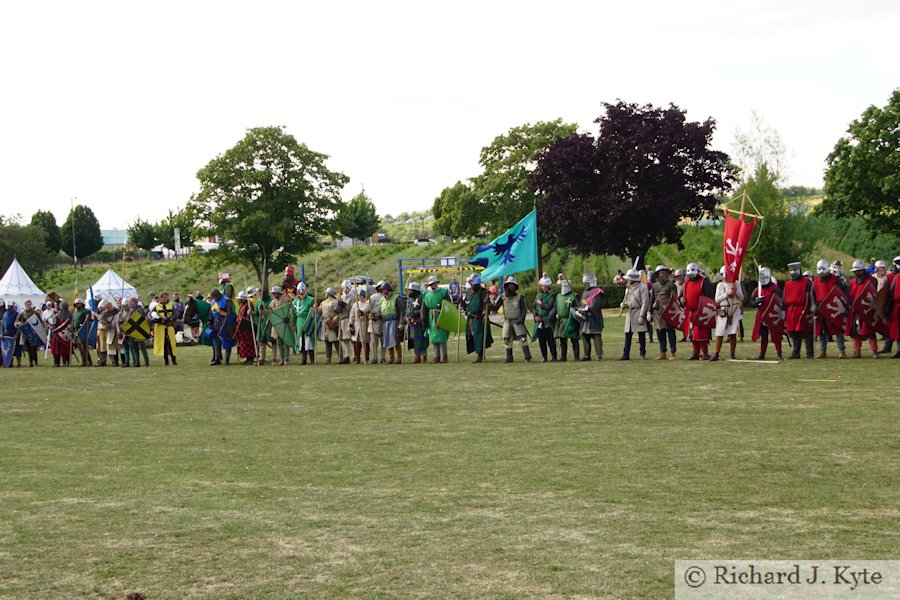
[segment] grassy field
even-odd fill
[[[673,595],[673,560],[695,558],[896,558],[900,540],[898,360],[790,361],[780,364],[657,362],[524,364],[517,349],[515,364],[417,366],[207,367],[208,348],[181,348],[178,368],[122,369],[11,369],[0,376],[0,598],[122,598],[139,591],[148,598],[427,597],[464,598],[667,598]],[[621,352],[621,320],[610,319],[605,335],[607,359]],[[757,349],[749,341],[738,348],[744,358]],[[493,348],[491,360],[500,361],[502,348]]]

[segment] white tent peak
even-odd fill
[[[22,267],[16,258],[14,257],[8,269],[2,279],[0,279],[0,296],[6,303],[17,303],[21,310],[26,300],[30,300],[34,303],[35,307],[40,307],[44,301],[46,296],[44,292],[40,290]]]
[[[137,290],[112,269],[108,269],[100,279],[92,286],[94,298],[98,303],[109,300],[117,303],[121,299],[127,300],[137,295]]]

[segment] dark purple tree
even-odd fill
[[[537,168],[529,179],[533,190],[544,195],[545,200],[537,209],[543,241],[583,254],[607,254],[644,259],[651,246],[661,243],[679,243],[681,235],[680,222],[701,218],[715,209],[717,196],[732,188],[737,173],[726,154],[709,148],[715,124],[711,118],[702,123],[687,122],[684,111],[673,104],[664,109],[621,102],[614,104],[604,103],[605,113],[595,121],[600,125],[599,137],[595,138],[588,134],[573,134],[554,143],[539,155]]]

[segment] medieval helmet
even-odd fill
[[[862,260],[858,259],[853,262],[851,269],[852,272],[865,271],[867,268],[865,264]]]
[[[640,273],[636,269],[632,268],[626,272],[625,277],[628,281],[633,282],[640,282]]]
[[[301,281],[301,282],[298,283],[296,288],[298,292],[305,292],[307,291],[307,287],[305,283]]]
[[[341,288],[344,289],[348,289],[352,287],[352,282],[348,279],[344,280],[341,284]]]
[[[393,291],[393,285],[389,282],[383,282],[382,287],[383,290],[388,291]]]
[[[293,278],[294,276],[295,270],[294,272],[294,267],[288,264],[285,268],[284,273],[284,277],[289,277]]]
[[[767,267],[762,267],[759,272],[759,282],[763,285],[767,285],[771,280],[771,270]]]
[[[426,287],[430,286],[434,284],[438,284],[438,279],[436,276],[432,275],[433,276],[429,276],[426,282]]]
[[[822,275],[828,273],[829,268],[829,264],[827,260],[822,259],[817,262],[816,268],[817,274]]]
[[[801,262],[792,262],[787,264],[788,269],[791,275],[792,279],[798,279],[801,274]]]
[[[245,291],[239,291],[237,295],[237,299],[240,300],[248,300],[249,298],[249,294]]]
[[[680,277],[678,276],[684,277],[685,275],[685,269],[679,268],[674,271],[674,277]]]
[[[384,286],[385,282],[384,280],[380,280],[376,283],[375,287],[375,291],[380,291],[383,286]]]
[[[542,286],[551,287],[552,285],[552,280],[548,277],[542,277],[539,281],[539,285]]]
[[[517,282],[514,276],[509,276],[504,283],[504,287],[508,285],[513,285],[517,288],[519,287]]]
[[[582,282],[584,283],[587,288],[596,287],[597,283],[596,275],[592,274],[584,274],[582,278]]]
[[[830,269],[831,273],[836,276],[840,276],[842,274],[842,270],[841,266],[840,261],[836,261],[831,265]]]
[[[664,265],[659,265],[654,269],[654,273],[658,273],[663,271],[668,272],[670,272],[669,268]]]
[[[699,266],[695,263],[689,263],[686,267],[684,273],[688,277],[693,279],[698,276],[699,272]]]
[[[360,287],[357,291],[357,296],[367,296],[367,291],[365,287]]]
[[[886,265],[884,261],[882,260],[878,260],[874,265],[876,269],[879,268],[886,268]]]
[[[283,287],[279,286],[276,285],[271,288],[270,293],[273,294],[283,294]]]
[[[418,282],[412,281],[410,281],[407,286],[408,291],[413,291],[420,292],[421,290],[421,286]]]
[[[326,290],[326,295],[328,295],[334,297],[336,296],[336,292],[335,288],[331,287],[328,287]]]
[[[571,284],[570,280],[564,278],[561,282],[561,292],[563,295],[567,294],[571,292]]]
[[[84,305],[84,300],[80,298],[76,298],[75,302],[74,300],[74,305],[80,305],[78,304]]]

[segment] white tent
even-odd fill
[[[110,300],[116,303],[121,299],[127,300],[132,297],[137,296],[136,288],[125,281],[113,269],[108,269],[106,272],[92,287],[95,300],[99,303]]]
[[[3,277],[0,281],[0,296],[6,303],[16,303],[22,309],[26,300],[31,300],[38,310],[44,301],[46,296],[44,292],[39,289],[21,266],[17,259],[14,257],[12,263]]]

